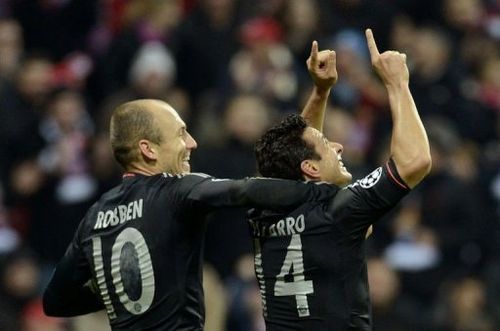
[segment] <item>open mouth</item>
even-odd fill
[[[342,159],[337,160],[339,161],[339,164],[340,168],[344,169],[345,171],[346,169],[346,168],[342,160]]]

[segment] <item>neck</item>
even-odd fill
[[[156,175],[157,174],[161,172],[155,170],[148,167],[143,166],[134,164],[131,164],[126,170],[127,173],[134,173],[143,175],[148,176]]]
[[[316,182],[321,180],[319,178],[315,178],[311,176],[304,174],[303,177],[303,181],[308,182],[309,182],[311,181]]]

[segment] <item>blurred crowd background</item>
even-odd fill
[[[407,53],[411,76],[411,88],[431,141],[433,162],[432,174],[392,213],[376,225],[369,241],[369,275],[375,330],[500,331],[500,2],[496,0],[0,0],[0,331],[108,330],[106,317],[102,314],[70,319],[45,318],[39,298],[55,264],[63,254],[87,208],[104,192],[121,181],[121,173],[111,155],[107,137],[108,119],[113,108],[124,101],[139,98],[165,99],[179,111],[200,146],[192,155],[192,170],[221,177],[236,178],[257,175],[252,144],[269,126],[288,113],[301,111],[312,87],[305,64],[312,40],[318,40],[320,49],[330,48],[336,50],[339,80],[331,95],[325,122],[326,136],[344,145],[344,161],[357,179],[368,173],[387,158],[391,124],[386,91],[372,71],[363,31],[367,27],[373,28],[380,50],[394,49]],[[242,210],[213,213],[207,231],[205,281],[208,331],[264,331],[260,298],[253,272],[252,244]]]

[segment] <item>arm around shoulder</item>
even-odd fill
[[[253,207],[270,209],[275,210],[280,209],[284,209],[297,206],[304,202],[314,200],[323,200],[330,192],[330,190],[323,190],[316,185],[306,183],[299,181],[271,178],[249,178],[238,180],[234,180],[210,178],[194,186],[188,196],[191,201],[195,201],[210,208],[223,207]]]

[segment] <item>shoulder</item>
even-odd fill
[[[315,200],[320,200],[318,201],[326,200],[330,200],[334,198],[341,189],[337,186],[326,182],[304,182],[304,184],[308,186],[315,194]]]
[[[355,182],[347,186],[346,188],[352,188],[358,186],[359,186],[364,189],[368,189],[376,185],[382,176],[383,172],[383,167],[380,166],[374,170],[370,173],[364,177],[355,181]]]
[[[150,189],[153,188],[160,189],[171,188],[177,188],[180,186],[188,187],[209,179],[213,177],[203,173],[195,173],[177,174],[173,174],[164,172],[150,176],[144,176],[139,178],[141,179],[133,183],[134,186],[145,187]],[[107,192],[112,195],[112,191]]]
[[[191,173],[173,174],[167,173],[165,172],[154,176],[153,177],[159,176],[158,177],[165,179],[174,178],[181,179],[189,181],[190,180],[202,180],[212,178],[214,177],[204,173],[195,172]]]
[[[179,178],[198,179],[206,179],[213,178],[212,176],[207,174],[198,172],[193,172],[195,173],[188,173],[179,175],[177,175],[181,177]]]
[[[165,174],[165,173],[162,175],[167,177],[172,176],[177,178],[181,184],[186,185],[195,185],[201,182],[209,180],[213,180],[215,179],[211,176],[207,174],[203,173],[188,173],[175,175]]]
[[[101,204],[101,200],[102,200],[105,194],[101,198],[101,199],[96,202],[89,208],[79,224],[77,229],[73,240],[75,244],[81,245],[79,244],[87,239],[90,235],[94,226],[94,223],[97,217],[97,215],[100,209]]]
[[[401,178],[391,158],[385,165],[378,167],[364,177],[347,186],[346,188],[353,191],[364,192],[362,191],[371,192],[378,192],[382,194],[386,193],[390,194],[394,191],[403,194],[407,193],[411,190]]]
[[[203,182],[215,180],[212,176],[202,173],[195,173],[175,174],[164,173],[157,175],[162,186],[168,183],[169,191],[174,194],[177,194],[181,196],[188,194],[198,185]]]
[[[384,165],[378,167],[362,178],[357,180],[353,183],[341,189],[336,197],[333,205],[335,210],[349,205],[357,208],[376,209],[380,209],[392,206],[405,196],[410,190],[399,176],[396,169],[388,162]]]

